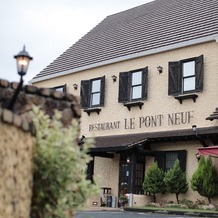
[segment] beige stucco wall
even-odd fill
[[[100,116],[93,112],[90,117],[85,113],[83,113],[81,121],[81,134],[88,136],[92,136],[124,134],[132,133],[183,129],[191,128],[194,123],[199,127],[214,126],[218,124],[218,121],[209,122],[204,119],[211,114],[217,106],[218,92],[218,85],[217,87],[218,75],[215,69],[218,69],[218,64],[217,60],[218,52],[218,43],[210,42],[169,51],[140,58],[128,61],[125,61],[72,74],[36,83],[37,86],[51,87],[64,84],[67,84],[67,91],[76,95],[80,96],[80,81],[86,79],[90,79],[106,75],[105,96],[105,106],[101,108]],[[202,93],[198,93],[198,97],[195,104],[191,99],[184,100],[181,105],[173,96],[168,96],[168,61],[176,61],[201,55],[202,53],[204,56],[204,89]],[[138,107],[132,107],[130,112],[128,109],[118,102],[118,90],[119,82],[113,82],[111,76],[116,75],[119,79],[119,72],[124,72],[144,67],[148,65],[148,99],[145,101],[141,111]],[[114,122],[116,121],[120,121],[120,125],[119,129],[114,129],[103,131],[89,131],[89,125],[92,124],[110,122]],[[155,127],[151,125],[147,128],[143,123],[140,129],[139,124],[139,117],[145,118],[146,116],[153,117],[158,115],[162,115],[163,116],[161,125],[157,124]],[[179,118],[178,123],[174,125],[168,123],[168,115],[175,112]],[[182,111],[185,115],[190,114],[190,121],[183,124],[181,122]],[[156,67],[160,65],[163,67],[163,72],[159,74]],[[129,129],[130,117],[134,123],[134,128]],[[75,83],[79,84],[78,90],[73,90],[73,84]],[[125,118],[126,122],[126,127],[125,124]]]
[[[95,178],[101,189],[103,187],[111,188],[111,193],[108,195],[114,196],[118,197],[118,192],[119,172],[119,163],[120,157],[119,155],[115,155],[113,159],[109,158],[95,157],[94,163],[94,172]],[[100,192],[95,196],[94,196],[88,200],[87,204],[88,206],[92,206],[93,204],[93,202],[97,202],[99,207],[100,205]],[[105,198],[107,198],[107,195],[105,195]]]
[[[101,110],[100,115],[92,112],[90,116],[83,112],[81,119],[81,134],[87,137],[94,136],[114,135],[162,131],[184,129],[191,129],[193,123],[199,127],[218,126],[218,120],[210,121],[204,119],[211,114],[217,106],[218,92],[218,88],[217,84],[218,78],[218,63],[217,59],[218,55],[218,43],[214,42],[210,42],[168,51],[131,60],[125,61],[91,69],[36,83],[34,85],[45,87],[52,87],[60,85],[67,84],[67,91],[78,96],[80,95],[80,81],[99,77],[106,76],[105,85],[105,103]],[[204,88],[202,93],[197,93],[198,97],[195,104],[192,99],[185,99],[182,104],[172,96],[168,96],[168,61],[177,61],[202,55],[204,55]],[[119,72],[123,72],[145,67],[148,66],[148,97],[141,110],[137,107],[132,107],[130,112],[123,104],[118,103],[119,76]],[[95,175],[99,176],[101,186],[107,186],[112,188],[112,195],[118,195],[119,162],[117,157],[114,159],[96,158],[95,163]],[[197,142],[173,142],[175,143],[158,144],[157,147],[153,146],[151,150],[178,150],[185,149],[188,151],[187,156],[187,178],[189,181],[198,164],[195,156],[198,147],[202,146]],[[102,131],[89,131],[89,125],[101,123],[115,122],[120,121],[119,128]],[[150,200],[150,196],[134,196],[133,205],[141,206]],[[157,126],[147,124],[147,128],[143,122],[140,129],[140,116],[142,121],[146,117],[148,119],[162,117],[161,123],[157,120]],[[186,198],[194,201],[201,198],[199,194],[190,190],[187,195],[182,195],[181,198]],[[175,201],[175,196],[171,195],[159,195],[157,199],[169,198]],[[169,116],[173,116],[178,118],[177,122],[173,124],[169,122]],[[154,158],[146,158],[146,168],[153,162]],[[189,116],[190,120],[182,123],[182,116]],[[156,67],[160,65],[163,67],[163,72],[159,74]],[[113,82],[111,75],[117,75],[117,81]],[[79,85],[77,90],[72,89],[74,83]],[[130,129],[130,119],[134,123]],[[216,199],[214,203],[218,203]]]
[[[30,133],[22,131],[22,130],[12,125],[7,124],[0,121],[0,184],[0,217],[9,218],[29,218],[30,212],[30,208],[32,188],[32,167],[33,145],[34,141]]]

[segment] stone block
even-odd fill
[[[3,115],[2,117],[3,121],[7,122],[8,123],[12,123],[13,121],[13,114],[10,110],[4,109],[3,112],[2,116]]]

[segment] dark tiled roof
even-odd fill
[[[95,138],[95,147],[91,149],[91,152],[102,152],[106,151],[119,152],[119,151],[132,149],[136,147],[141,144],[148,145],[151,143],[166,142],[172,142],[184,140],[192,140],[196,139],[196,135],[195,135],[190,126],[190,129],[167,131],[139,133],[132,134],[122,135],[100,136]],[[218,128],[217,126],[215,127],[210,127],[198,128],[198,135],[204,138],[205,139],[209,139],[207,138],[218,140]]]
[[[79,40],[43,70],[32,79],[44,79],[49,76],[58,76],[60,72],[74,71],[78,68],[82,68],[91,65],[136,54],[156,49],[206,37],[218,35],[218,0],[156,0],[154,1],[113,15],[107,17],[99,24]]]

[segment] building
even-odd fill
[[[165,170],[169,169],[177,158],[180,160],[181,167],[186,173],[188,182],[197,167],[198,162],[196,156],[199,147],[213,146],[218,144],[218,88],[217,84],[218,78],[218,24],[218,0],[156,0],[151,2],[107,17],[100,23],[32,79],[31,83],[38,86],[58,88],[80,97],[83,110],[81,121],[81,133],[86,137],[95,137],[96,147],[90,151],[95,160],[89,165],[89,173],[97,175],[102,187],[111,188],[111,195],[130,193],[130,205],[139,205],[150,200],[150,196],[145,196],[142,188],[142,184],[146,170],[151,163],[157,161],[159,166]],[[199,195],[190,190],[183,198],[193,200],[200,199]],[[174,196],[167,196],[167,198],[175,201]],[[192,126],[197,127],[197,131],[193,132]],[[167,195],[160,195],[164,199]]]

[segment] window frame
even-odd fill
[[[66,84],[58,86],[57,86],[50,88],[56,91],[60,91],[61,92],[66,93]],[[58,90],[58,89],[62,89],[63,90]]]
[[[82,80],[81,82],[81,86],[80,95],[81,105],[83,109],[91,109],[95,108],[102,107],[104,106],[104,102],[105,86],[105,76],[101,77],[99,77],[88,80]],[[92,105],[91,103],[92,101],[92,85],[93,81],[98,81],[96,80],[100,80],[100,99],[99,104]]]
[[[142,82],[143,77],[143,73],[142,72],[144,71],[140,70],[138,71],[131,72],[131,80],[130,95],[130,101],[134,101],[141,100],[142,98],[142,92],[143,80]],[[140,76],[140,83],[133,84],[133,75],[137,73],[138,73],[142,74]],[[133,98],[133,93],[135,88],[136,88],[138,87],[142,88],[141,89],[140,97],[136,98]]]
[[[126,103],[135,102],[143,100],[147,100],[147,92],[148,74],[148,67],[144,67],[146,68],[141,68],[134,70],[126,72],[120,72],[119,77],[119,85],[118,102],[121,103]],[[132,99],[132,87],[136,87],[134,86],[132,86],[132,77],[133,73],[139,72],[140,71],[142,72],[141,77],[141,88],[142,86],[141,93],[141,97],[139,98]]]
[[[96,79],[89,80],[91,81],[90,87],[91,85],[90,89],[91,87],[90,94],[90,108],[95,107],[100,105],[101,91],[101,80],[100,78],[96,78]],[[93,82],[94,82],[96,81],[100,81],[99,88],[99,90],[93,91]],[[98,99],[99,104],[98,102],[98,104],[93,104],[93,99],[94,95],[97,95],[95,94],[99,94]]]
[[[171,152],[172,153],[177,152],[177,155],[180,162],[180,166],[183,172],[187,171],[186,170],[187,158],[187,151],[185,150],[174,150],[170,151],[157,151],[155,154],[155,160],[157,163],[159,168],[161,168],[165,173],[166,171],[166,154]]]
[[[204,70],[203,55],[199,55],[201,56],[185,59],[179,61],[169,62],[168,65],[168,95],[178,96],[180,95],[192,93],[199,92],[203,91],[203,76]],[[184,91],[183,76],[183,64],[186,63],[190,62],[193,61],[195,62],[194,77],[195,75],[195,89],[191,90]]]

